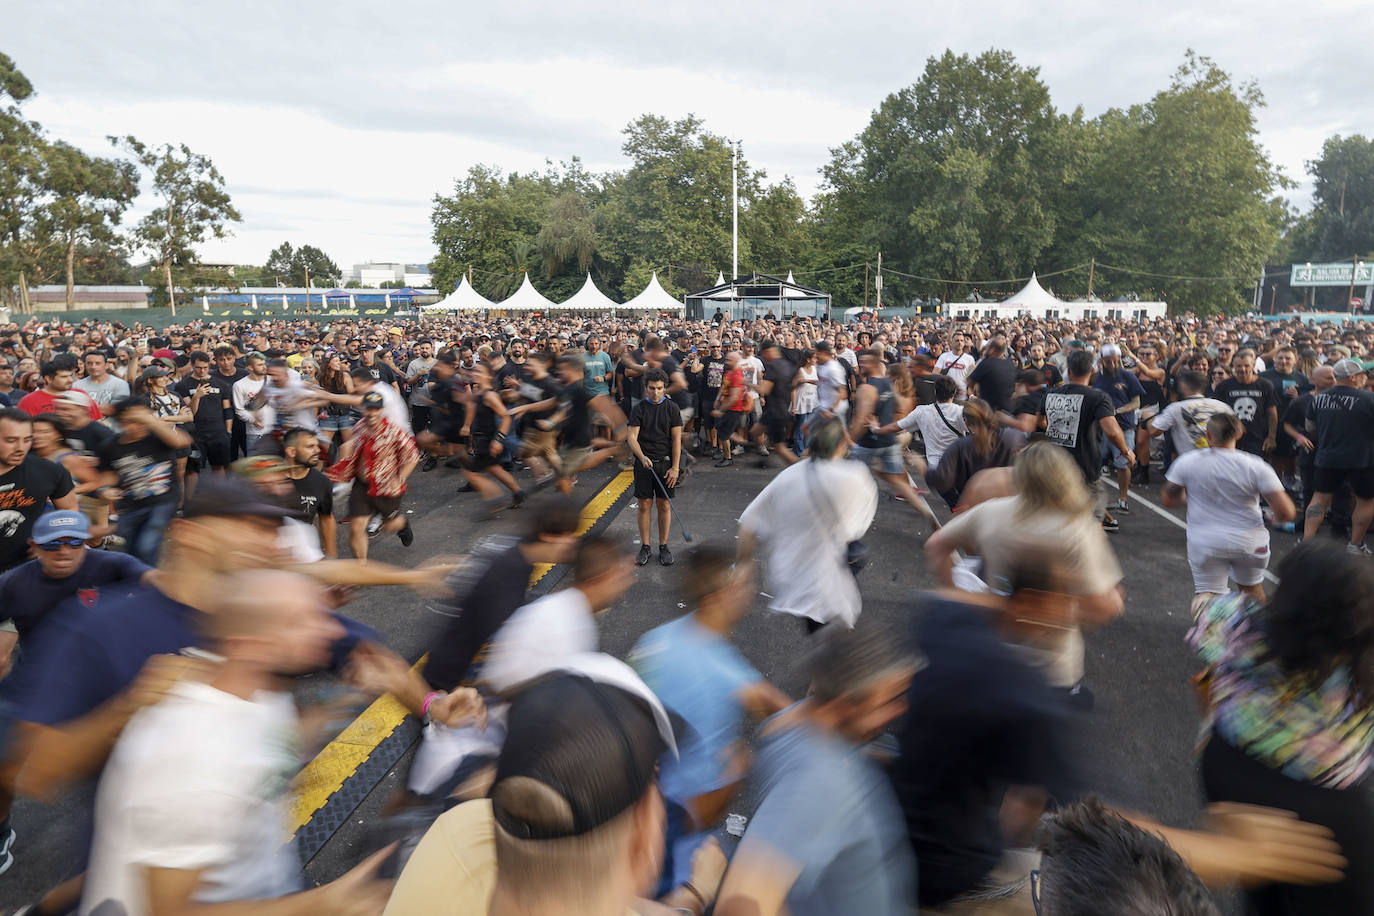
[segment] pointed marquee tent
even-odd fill
[[[520,286],[514,294],[501,302],[496,304],[495,308],[510,312],[523,311],[534,311],[545,312],[559,307],[538,292],[532,285],[526,272]]]
[[[608,297],[597,288],[588,272],[584,284],[577,292],[562,303],[553,307],[562,310],[567,310],[611,313],[618,307],[614,301]]]
[[[684,307],[683,303],[673,297],[664,290],[659,281],[655,270],[643,291],[617,308],[626,311],[655,312],[672,312],[676,314],[682,314]]]
[[[463,275],[456,289],[441,301],[423,306],[421,310],[452,311],[474,311],[487,310],[495,307],[495,303],[487,299],[477,292],[468,281],[466,275]]]
[[[1142,320],[1147,318],[1166,317],[1168,303],[1131,301],[1119,302],[1103,302],[1099,300],[1061,300],[1044,289],[1033,272],[1028,282],[1021,290],[1003,301],[952,302],[945,306],[948,315],[960,318],[1014,318],[1018,317],[1079,320],[1096,318]]]

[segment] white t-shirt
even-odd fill
[[[927,462],[931,471],[938,466],[945,451],[967,431],[962,406],[951,402],[918,406],[897,423],[901,428],[909,432],[919,431],[925,444]],[[953,431],[941,418],[942,414],[954,427]]]
[[[1209,420],[1219,413],[1232,413],[1231,407],[1220,400],[1202,397],[1194,397],[1175,402],[1166,407],[1150,421],[1152,427],[1167,431],[1171,437],[1177,454],[1183,455],[1198,449],[1198,442],[1206,442],[1206,427]]]
[[[792,412],[799,415],[808,414],[815,410],[818,404],[818,375],[816,367],[802,367],[798,369],[794,381]]]
[[[1190,544],[1221,549],[1249,550],[1269,540],[1263,522],[1259,501],[1262,494],[1280,492],[1283,488],[1275,471],[1259,457],[1231,448],[1209,448],[1196,449],[1179,457],[1170,466],[1166,480],[1187,489],[1187,536]]]
[[[280,897],[301,889],[301,868],[293,847],[286,845],[290,783],[299,768],[299,734],[295,704],[288,693],[263,692],[248,701],[202,683],[182,682],[162,702],[139,711],[125,728],[105,768],[96,799],[95,832],[80,913],[106,912],[98,907],[112,900],[120,916],[140,916],[149,912],[144,871],[145,867],[203,871],[192,901],[201,904]]]
[[[817,362],[818,387],[818,408],[834,410],[837,414],[843,414],[847,409],[848,404],[847,400],[841,400],[838,405],[834,405],[839,391],[846,387],[846,373],[837,358],[824,363]]]
[[[936,365],[936,371],[947,375],[955,382],[960,394],[967,394],[967,378],[977,362],[969,352],[957,356],[951,351],[945,351],[938,359]]]
[[[597,651],[599,639],[593,611],[582,592],[573,587],[553,593],[521,607],[500,627],[492,638],[486,659],[481,665],[481,679],[497,691],[503,691],[559,667],[568,656]]]
[[[757,356],[740,359],[739,364],[745,384],[749,389],[751,404],[757,404],[758,396],[755,390],[761,380],[764,369],[763,363]]]
[[[249,375],[234,383],[232,390],[232,402],[236,413],[244,423],[249,435],[259,435],[272,431],[275,421],[275,411],[270,404],[264,405],[257,413],[256,419],[261,421],[262,427],[254,426],[254,412],[247,408],[247,403],[257,396],[266,382],[266,377],[256,379]]]
[[[740,517],[740,526],[749,529],[759,538],[765,552],[772,610],[826,622],[837,617],[852,627],[861,610],[860,590],[846,564],[846,544],[862,537],[872,524],[877,504],[877,486],[864,463],[845,460],[832,461],[808,459],[786,468],[757,495]]]
[[[113,403],[130,395],[130,388],[127,382],[113,374],[107,374],[103,382],[97,383],[90,377],[79,378],[73,383],[73,387],[86,393],[98,404],[104,405]]]

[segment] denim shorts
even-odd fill
[[[901,447],[897,442],[890,445],[876,448],[869,448],[857,445],[852,447],[849,456],[870,466],[875,460],[879,463],[878,471],[885,474],[905,474],[906,470],[902,462]]]
[[[340,416],[326,415],[319,419],[319,429],[334,431],[351,429],[357,423],[357,417],[351,414]]]

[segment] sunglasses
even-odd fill
[[[52,552],[56,551],[60,548],[65,547],[72,549],[78,549],[84,546],[84,541],[79,538],[63,538],[38,545],[42,549],[46,551]]]

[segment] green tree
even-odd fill
[[[1008,51],[990,50],[974,58],[949,52],[929,59],[919,81],[885,98],[856,140],[833,149],[817,208],[818,247],[850,257],[863,251],[868,262],[881,250],[888,263],[908,273],[963,281],[981,276],[1008,277],[1028,273],[1053,242],[1057,226],[1056,200],[1069,175],[1065,134],[1073,129],[1074,119],[1058,115],[1037,69],[1020,66]],[[903,299],[925,290],[948,297],[960,290],[892,277],[886,298]]]
[[[83,245],[113,245],[116,241],[116,227],[138,193],[137,167],[126,160],[93,157],[64,142],[47,144],[44,154],[44,186],[50,195],[43,214],[52,231],[61,243],[66,289],[66,308],[74,308],[74,289],[78,248]]]
[[[265,275],[287,286],[306,287],[308,279],[312,285],[316,281],[325,286],[333,286],[341,280],[341,273],[336,263],[320,249],[311,245],[304,245],[295,250],[289,242],[284,242],[271,252],[263,270]]]
[[[1374,252],[1374,141],[1359,135],[1344,137],[1337,135],[1324,142],[1321,157],[1306,166],[1314,181],[1312,220],[1312,249],[1301,260],[1346,260],[1355,255],[1366,256]]]
[[[197,262],[195,247],[208,239],[226,237],[229,223],[242,219],[224,186],[224,179],[208,157],[194,152],[184,144],[153,147],[129,137],[108,139],[117,146],[130,152],[137,163],[151,174],[153,192],[159,203],[132,231],[135,243],[152,254],[162,280],[166,283],[168,300],[175,314],[175,286],[174,269],[188,268]]]
[[[1167,89],[1127,111],[1109,111],[1091,125],[1083,147],[1086,160],[1062,213],[1064,230],[1055,245],[1054,260],[1065,265],[1096,258],[1100,263],[1156,275],[1142,280],[1138,275],[1098,271],[1095,292],[1105,296],[1127,293],[1164,297],[1174,311],[1231,312],[1249,309],[1254,281],[1275,249],[1287,214],[1278,192],[1288,184],[1257,141],[1256,112],[1265,102],[1254,84],[1237,84],[1208,58],[1189,53]]]
[[[29,312],[28,286],[31,273],[42,254],[41,241],[32,234],[40,214],[44,196],[43,179],[45,141],[40,126],[24,116],[20,106],[34,95],[34,88],[10,57],[0,52],[0,287],[8,300],[16,303],[21,312]],[[16,287],[18,296],[11,296],[11,289]]]

